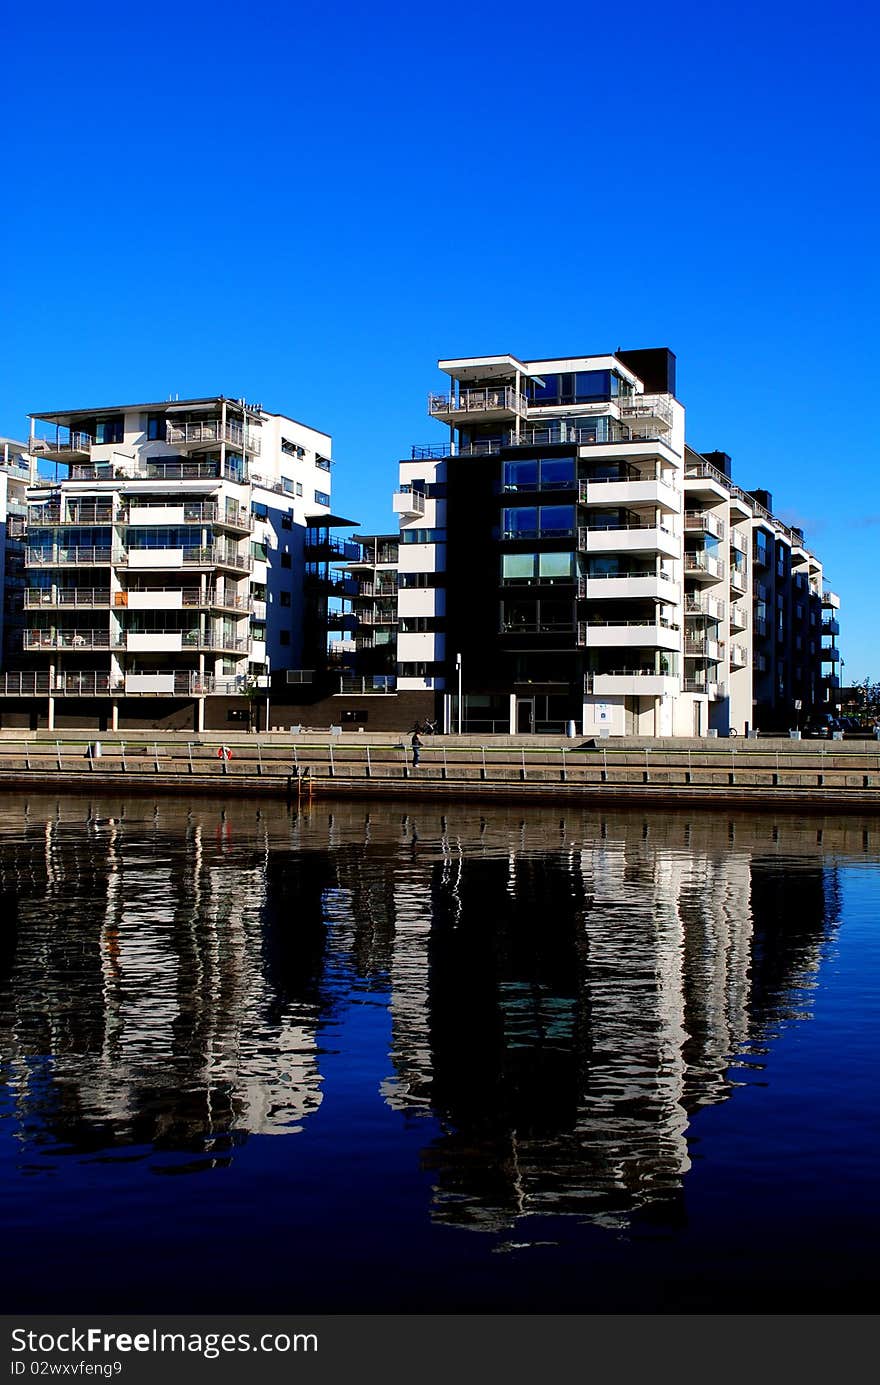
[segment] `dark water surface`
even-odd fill
[[[880,975],[880,820],[519,809],[320,805],[301,817],[279,805],[5,796],[0,801],[0,1191],[5,1311],[865,1311],[874,1305],[878,1230],[878,979]]]

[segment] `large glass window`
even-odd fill
[[[542,489],[560,488],[573,485],[575,480],[575,462],[573,456],[563,458],[545,458],[540,460],[540,483]]]
[[[512,553],[502,555],[502,578],[504,582],[527,581],[534,580],[538,555],[533,553]]]
[[[539,473],[537,459],[530,460],[505,462],[504,467],[503,480],[504,490],[513,491],[520,489],[533,489],[537,487]]]
[[[576,573],[574,552],[544,552],[542,553],[511,553],[502,555],[502,583],[507,584],[521,582],[538,582],[550,584],[556,582],[573,582]]]
[[[120,416],[113,418],[96,421],[95,442],[101,444],[112,443],[121,443],[124,438],[124,418]]]
[[[570,552],[543,552],[538,555],[539,565],[539,574],[542,579],[547,581],[560,580],[572,580],[575,574],[575,554]]]
[[[543,535],[565,535],[573,533],[574,527],[574,506],[542,506],[539,511],[539,532]]]
[[[569,535],[574,532],[574,506],[544,506],[537,508],[524,506],[515,508],[508,508],[503,511],[502,528],[504,538],[529,538],[543,536],[554,536]]]
[[[505,537],[536,537],[538,533],[538,518],[539,510],[535,507],[518,507],[503,510],[503,532]]]

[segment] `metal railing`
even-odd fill
[[[35,455],[48,452],[55,453],[79,453],[88,452],[95,440],[87,433],[80,431],[72,431],[58,428],[55,439],[33,436],[28,449]]]
[[[457,394],[428,394],[428,411],[431,416],[454,413],[483,413],[495,411],[511,412],[524,415],[527,408],[527,399],[513,388],[508,386],[460,390]]]
[[[686,572],[702,572],[721,578],[724,574],[724,563],[704,553],[685,553],[684,568]]]
[[[109,589],[77,588],[69,590],[59,589],[30,588],[25,590],[25,599],[24,603],[26,608],[50,607],[109,606],[111,593]]]
[[[79,526],[97,524],[112,524],[114,520],[112,504],[104,503],[77,502],[68,504],[66,514],[60,506],[31,503],[29,507],[28,520],[31,527],[65,526]]]
[[[371,677],[354,677],[341,675],[339,679],[339,693],[371,694],[388,694],[396,692],[396,675],[375,675]]]
[[[261,440],[253,430],[233,421],[226,421],[225,428],[220,418],[177,424],[168,423],[166,427],[166,442],[170,445],[184,446],[226,442],[245,451],[259,454],[261,450]]]
[[[671,428],[673,421],[673,409],[669,400],[665,395],[644,393],[618,397],[616,401],[618,405],[621,418],[640,417],[652,417],[662,420]]]
[[[720,539],[724,538],[725,528],[723,522],[709,512],[702,511],[698,512],[685,512],[685,530],[707,532]]]
[[[50,631],[23,631],[23,649],[28,650],[49,650],[68,649],[77,650],[110,649],[110,636],[108,630],[75,629]]]
[[[60,548],[42,548],[30,547],[26,552],[26,566],[82,566],[95,565],[108,566],[125,560],[120,551],[115,551],[108,548],[102,548],[73,546]]]

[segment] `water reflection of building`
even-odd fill
[[[877,854],[878,825],[845,818],[812,827],[799,819],[573,812],[449,809],[447,814],[339,805],[300,816],[240,803],[189,812],[178,805],[104,804],[84,815],[73,798],[55,813],[34,812],[24,833],[8,805],[0,805],[0,887],[6,906],[0,937],[0,1045],[3,1073],[26,1144],[77,1149],[140,1144],[191,1152],[190,1168],[223,1163],[247,1134],[306,1130],[323,1097],[317,1033],[352,991],[370,991],[390,1009],[391,1057],[380,1096],[396,1112],[425,1119],[424,1162],[432,1170],[434,1217],[467,1226],[506,1227],[535,1212],[572,1212],[616,1223],[649,1203],[677,1217],[688,1163],[687,1125],[698,1107],[725,1100],[745,1076],[732,1063],[759,1064],[780,1025],[807,1013],[825,938],[838,913],[835,856]]]
[[[667,1216],[676,1217],[689,1160],[686,1129],[696,1108],[728,1098],[735,1084],[729,1070],[740,1054],[759,1062],[766,1019],[799,1012],[789,1004],[817,966],[822,942],[836,915],[834,875],[814,860],[781,863],[738,848],[722,822],[711,843],[659,843],[632,821],[623,835],[557,841],[554,850],[448,861],[423,860],[399,875],[398,906],[405,911],[392,962],[395,1077],[385,1085],[389,1101],[405,1110],[433,1110],[444,1130],[423,1153],[435,1179],[434,1216],[442,1221],[499,1229],[526,1214],[568,1211],[612,1221],[650,1203],[665,1203]],[[781,917],[776,891],[792,879],[788,919]]]
[[[320,902],[329,878],[310,858],[268,863],[255,849],[234,850],[224,823],[209,832],[196,821],[182,838],[112,819],[75,827],[49,822],[2,856],[3,883],[13,887],[18,906],[17,944],[7,955],[6,984],[0,988],[0,1030],[14,1105],[27,1135],[41,1128],[76,1145],[147,1143],[224,1157],[238,1140],[252,1133],[289,1133],[298,1129],[322,1102],[315,1033],[319,1015],[323,936]],[[50,1055],[35,1065],[34,1054]]]

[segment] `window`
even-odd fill
[[[573,534],[575,513],[573,505],[561,506],[521,507],[505,509],[502,515],[502,535],[506,539],[569,535]]]
[[[281,524],[282,529],[292,530],[292,516],[289,514],[282,515]]]
[[[147,437],[148,441],[154,441],[158,440],[165,441],[166,437],[166,423],[165,416],[161,414],[152,414],[147,416]]]
[[[327,472],[330,472],[331,463],[330,459],[316,454],[315,461],[315,465],[320,469]]]
[[[291,641],[290,632],[289,630],[281,630],[279,633],[279,643],[284,646],[289,646]]]
[[[100,420],[96,422],[95,440],[97,444],[120,443],[124,440],[124,418],[119,416],[114,418]]]
[[[573,457],[520,460],[505,462],[503,470],[503,487],[505,492],[524,490],[541,490],[571,488],[575,483],[575,462]]]
[[[264,642],[266,637],[266,628],[265,623],[251,623],[251,638],[255,641]]]
[[[545,633],[569,632],[574,629],[574,603],[572,599],[566,600],[554,598],[535,601],[506,601],[502,603],[501,626],[503,633]]]
[[[521,582],[550,584],[557,583],[572,583],[576,575],[576,558],[573,552],[550,551],[541,553],[511,553],[502,555],[502,583],[506,585]]]
[[[420,543],[424,544],[445,543],[446,539],[446,531],[442,529],[406,529],[402,531],[401,538],[404,543]]]
[[[295,482],[295,493],[296,497],[303,497],[303,485],[299,482]]]
[[[441,587],[445,584],[445,573],[427,572],[423,573],[399,573],[398,584],[401,589],[411,589]]]
[[[250,547],[252,559],[263,562],[267,561],[267,545],[263,542],[251,541]]]
[[[330,496],[322,491],[315,490],[314,495],[315,503],[322,506],[329,507],[330,505]]]
[[[264,503],[254,501],[251,506],[252,514],[257,517],[264,519],[268,518],[268,506]]]
[[[418,677],[423,678],[436,676],[443,672],[443,665],[438,662],[411,662],[397,664],[398,675],[402,677]]]
[[[282,476],[281,481],[281,487],[283,494],[292,495],[295,493],[295,484],[292,479]]]
[[[400,618],[399,628],[402,633],[419,633],[430,632],[444,628],[444,619],[433,616],[407,616]]]
[[[291,593],[287,591],[282,591],[280,594],[280,603],[281,607],[291,607]]]
[[[291,568],[291,555],[287,550],[280,554],[280,566],[287,569]]]

